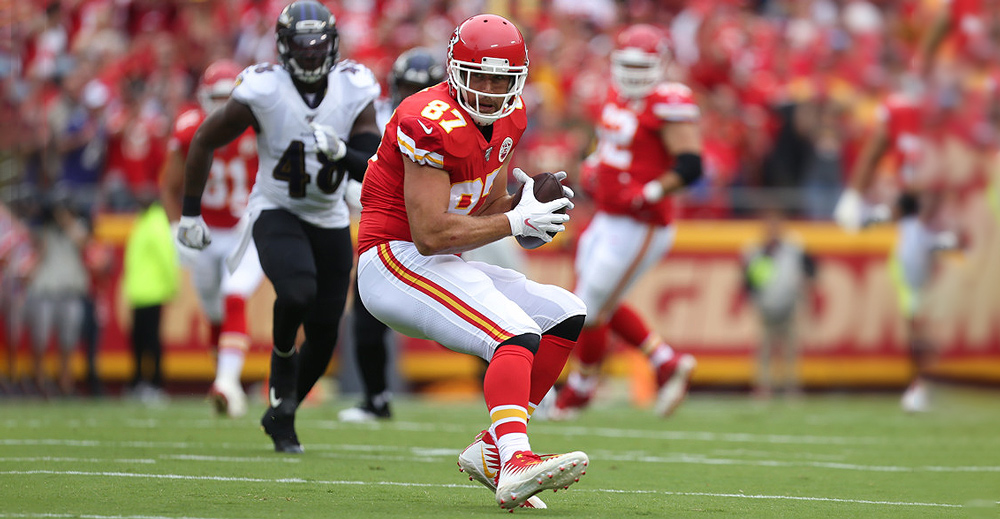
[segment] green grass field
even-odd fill
[[[605,400],[573,422],[534,422],[528,427],[536,452],[587,451],[592,460],[586,476],[568,491],[542,494],[550,509],[516,511],[523,516],[559,518],[619,517],[862,518],[1000,517],[1000,393],[950,388],[938,393],[935,412],[911,417],[900,412],[896,394],[808,396],[796,401],[755,402],[743,396],[694,393],[668,421],[644,411]],[[336,411],[352,403],[345,400],[301,410],[297,430],[307,453],[299,456],[277,455],[256,424],[264,404],[253,405],[250,416],[236,421],[213,417],[206,402],[193,398],[176,398],[163,408],[148,408],[130,401],[0,402],[0,518],[163,518],[496,517],[502,513],[492,494],[457,471],[456,455],[484,425],[485,412],[478,402],[453,403],[411,399],[397,401],[393,421],[368,425],[337,423]]]

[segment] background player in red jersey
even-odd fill
[[[589,403],[597,387],[600,367],[606,355],[610,330],[647,355],[656,374],[658,389],[656,411],[667,416],[683,399],[696,360],[690,355],[677,353],[630,307],[622,303],[622,298],[641,275],[656,264],[669,251],[674,238],[672,194],[702,178],[701,139],[698,121],[700,111],[689,88],[681,84],[663,81],[669,53],[667,36],[654,26],[638,24],[621,32],[611,58],[613,86],[602,109],[597,129],[598,141],[595,156],[588,160],[588,180],[598,211],[580,238],[575,265],[577,280],[574,292],[587,304],[587,318],[577,349],[581,369],[572,372],[557,398],[552,418],[566,418]]]
[[[492,422],[459,457],[459,466],[492,491],[501,507],[542,506],[533,494],[570,485],[583,474],[589,458],[580,451],[544,458],[534,455],[526,431],[529,414],[558,377],[582,327],[586,309],[580,300],[562,288],[529,281],[523,274],[496,266],[462,259],[455,254],[513,235],[532,236],[551,242],[548,232],[561,232],[569,216],[555,212],[572,206],[569,196],[542,204],[532,196],[532,180],[518,168],[514,176],[525,183],[524,195],[514,208],[505,189],[511,151],[522,136],[527,120],[521,95],[529,67],[523,36],[511,22],[497,15],[477,15],[462,22],[454,32],[448,48],[448,81],[404,99],[388,123],[376,156],[370,162],[362,187],[358,274],[359,292],[370,312],[395,330],[413,337],[434,340],[455,351],[476,355],[490,362],[484,378],[484,397]]]
[[[927,99],[914,84],[914,90],[898,92],[889,96],[880,108],[879,115],[880,122],[856,162],[850,185],[844,191],[835,209],[834,218],[840,226],[852,233],[873,222],[895,220],[899,237],[890,258],[890,275],[895,286],[900,310],[906,322],[909,347],[914,373],[912,381],[901,401],[902,408],[910,413],[929,410],[929,399],[925,376],[932,359],[933,348],[920,313],[922,295],[934,269],[934,253],[939,247],[939,234],[932,228],[942,201],[940,189],[934,190],[922,155],[927,152]],[[882,204],[869,204],[865,199],[873,188],[879,161],[886,155],[891,155],[897,171],[899,192],[894,208]]]
[[[247,199],[254,182],[257,168],[256,137],[252,129],[248,129],[237,139],[215,151],[205,193],[201,202],[202,214],[213,235],[213,242],[201,252],[178,244],[177,249],[182,256],[182,263],[189,269],[203,309],[210,323],[210,343],[217,353],[216,377],[208,394],[218,412],[236,418],[247,412],[247,401],[240,379],[245,356],[250,344],[245,315],[245,302],[256,291],[264,275],[254,247],[250,247],[233,273],[225,266],[225,258],[236,248],[240,237],[235,228],[247,205]],[[220,59],[206,68],[197,91],[199,106],[181,113],[176,120],[161,178],[161,196],[169,219],[175,227],[181,215],[181,200],[184,178],[184,163],[195,132],[208,115],[228,99],[241,69],[235,62]]]
[[[954,52],[963,58],[961,62],[972,65],[973,70],[987,66],[991,49],[983,21],[986,10],[982,0],[948,0],[940,9],[915,54],[909,71],[900,77],[900,87],[888,96],[879,108],[879,123],[861,151],[852,171],[850,183],[839,198],[833,217],[848,232],[855,232],[872,223],[894,221],[899,235],[889,259],[889,272],[896,292],[899,309],[904,319],[912,368],[911,381],[901,399],[901,406],[905,412],[925,412],[931,409],[931,401],[927,375],[936,355],[926,315],[926,290],[935,269],[938,251],[958,247],[956,232],[941,225],[948,171],[927,157],[940,147],[939,136],[946,118],[946,96],[933,94],[941,78],[935,78],[936,55],[945,40],[951,39]],[[879,163],[887,157],[895,169],[894,190],[897,199],[888,204],[878,198],[876,182]],[[973,103],[976,96],[967,96],[966,103]]]

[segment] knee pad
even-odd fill
[[[511,338],[499,344],[496,349],[506,345],[515,345],[520,346],[528,350],[533,355],[538,351],[541,339],[540,335],[532,333],[526,333]]]
[[[586,315],[575,315],[557,324],[548,330],[543,332],[543,335],[551,335],[576,342],[582,330],[586,319]]]

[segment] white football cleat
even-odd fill
[[[245,415],[247,411],[247,397],[239,383],[215,380],[209,392],[208,397],[213,404],[217,413],[220,415],[224,414],[232,418],[239,418]]]
[[[579,481],[580,477],[585,474],[590,459],[584,452],[576,451],[564,454],[541,457],[529,451],[518,451],[500,469],[496,491],[496,501],[502,508],[510,510],[524,505],[536,494],[545,490],[567,489],[572,484]]]
[[[656,413],[664,417],[669,416],[683,400],[686,395],[691,374],[697,364],[695,358],[689,354],[676,354],[674,358],[660,366],[657,372],[657,383],[659,387],[655,407]]]
[[[901,402],[901,406],[906,413],[920,413],[930,411],[930,400],[927,387],[923,382],[918,380],[913,382],[908,388],[902,397]]]
[[[470,480],[477,481],[485,486],[492,492],[496,492],[500,468],[499,453],[491,435],[485,430],[478,434],[470,445],[463,450],[458,459],[459,471],[467,474]],[[528,508],[547,509],[546,505],[539,497],[533,496],[524,502],[523,506]]]

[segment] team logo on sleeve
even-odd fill
[[[502,143],[500,148],[498,157],[500,162],[503,163],[511,150],[513,146],[513,141],[511,137],[507,137]]]

